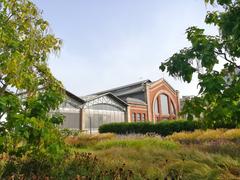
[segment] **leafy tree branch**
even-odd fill
[[[1,131],[0,152],[9,154],[11,156],[20,157],[26,154],[30,156],[43,156],[48,157],[54,160],[61,154],[65,152],[65,146],[56,127],[63,120],[62,116],[50,112],[58,107],[63,100],[64,96],[64,91],[61,82],[55,79],[47,65],[49,53],[58,53],[61,47],[62,41],[48,31],[49,27],[48,22],[43,19],[39,10],[30,0],[0,0],[0,70],[1,74],[0,79],[0,118],[6,115],[5,121],[2,121],[0,126]]]
[[[160,69],[169,73],[169,75],[180,78],[189,83],[192,81],[192,77],[194,73],[197,73],[199,82],[198,86],[200,87],[199,96],[194,98],[190,101],[187,101],[182,111],[183,114],[187,114],[190,118],[197,117],[204,120],[209,125],[214,126],[218,123],[234,123],[236,126],[240,124],[240,89],[240,71],[238,61],[240,57],[240,33],[239,29],[240,25],[240,1],[230,0],[205,0],[205,4],[216,5],[215,7],[223,7],[221,11],[217,10],[207,13],[205,20],[207,24],[216,26],[218,29],[218,34],[214,36],[205,34],[204,30],[195,26],[189,27],[186,31],[187,39],[191,42],[191,47],[185,48],[174,54],[167,60],[161,64]],[[219,64],[224,64],[223,68],[214,68]]]

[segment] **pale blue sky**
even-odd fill
[[[215,28],[204,26],[204,20],[208,7],[204,4],[204,0],[143,0],[43,0],[33,0],[42,11],[44,18],[48,20],[50,24],[52,32],[58,37],[63,40],[63,46],[60,55],[56,57],[50,57],[49,64],[53,73],[64,85],[67,89],[80,96],[142,80],[147,79],[156,80],[163,77],[176,89],[180,90],[181,95],[188,95],[197,94],[196,81],[190,84],[186,84],[172,78],[168,77],[166,73],[163,74],[158,68],[162,61],[166,59],[182,48],[189,45],[186,39],[185,33],[185,29],[191,25],[195,25],[206,28],[209,33],[215,33]]]

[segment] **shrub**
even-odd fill
[[[193,131],[201,126],[200,125],[197,121],[177,120],[173,121],[174,120],[170,121],[164,121],[155,124],[147,122],[129,123],[117,123],[105,124],[99,127],[99,132],[101,133],[105,133],[109,132],[119,134],[129,134],[134,133],[138,134],[154,133],[158,134],[162,136],[166,136],[175,133],[173,132],[188,131]]]
[[[76,136],[81,133],[81,131],[73,129],[63,128],[65,129],[60,129],[60,132],[63,137],[74,136]]]

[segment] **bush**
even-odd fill
[[[164,121],[155,124],[146,122],[130,123],[117,123],[105,124],[99,127],[99,132],[101,133],[105,133],[109,132],[119,134],[129,134],[134,133],[139,134],[154,133],[158,134],[162,136],[166,136],[175,133],[173,132],[188,131],[193,131],[196,129],[200,128],[200,124],[196,121],[178,120],[173,120],[171,121]]]

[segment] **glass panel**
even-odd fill
[[[120,111],[120,109],[112,105],[106,104],[96,104],[90,107],[91,109],[100,110],[116,111]]]
[[[80,125],[80,114],[78,113],[62,113],[64,116],[65,117],[62,126],[61,124],[61,128],[66,128],[79,129]]]
[[[161,102],[161,106],[162,114],[167,115],[169,114],[168,103],[168,99],[167,95],[163,94],[160,95]]]
[[[141,121],[141,114],[139,113],[137,113],[136,121]]]
[[[98,128],[103,124],[105,124],[113,122],[124,122],[124,118],[125,116],[124,112],[120,111],[103,110],[99,110],[90,109],[86,110],[86,116],[85,127],[83,128],[90,130],[90,126],[92,131],[97,131]]]
[[[145,114],[144,112],[142,115],[142,120],[145,120],[146,119]]]
[[[132,113],[132,119],[134,122],[135,118],[135,113]]]
[[[154,112],[155,114],[159,114],[158,101],[158,99],[156,99],[154,103]]]

